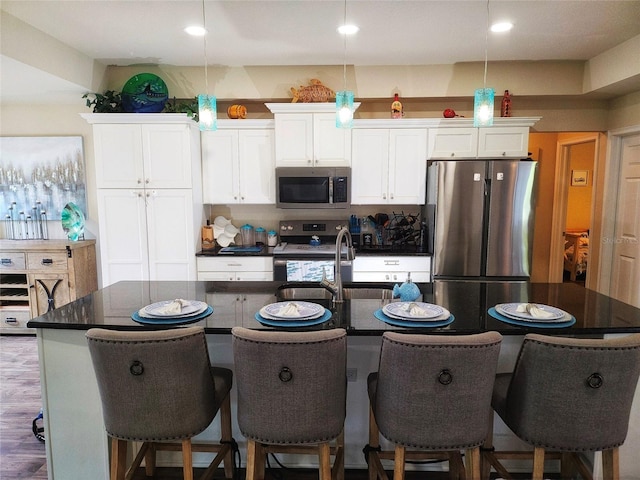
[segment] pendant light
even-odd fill
[[[476,89],[474,96],[474,127],[489,126],[493,125],[493,117],[495,92],[493,88],[487,88],[486,85],[487,74],[488,54],[489,11],[489,0],[487,0],[486,8],[487,10],[487,19],[485,33],[485,52],[483,88]]]
[[[205,89],[205,94],[198,94],[198,106],[199,128],[202,131],[212,131],[217,129],[217,105],[216,96],[209,96],[208,81],[207,41],[207,34],[203,35],[204,55]],[[202,0],[202,10],[203,26],[206,30],[205,0]]]
[[[344,91],[336,91],[336,127],[341,128],[352,128],[353,124],[354,109],[354,92],[347,90],[346,79],[346,55],[347,35],[356,33],[358,29],[353,26],[347,25],[347,0],[344,0],[344,24],[337,30],[344,36],[343,59],[343,79]]]

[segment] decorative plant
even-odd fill
[[[86,106],[90,108],[93,104],[93,113],[119,113],[123,112],[121,93],[112,90],[108,90],[103,93],[105,94],[93,93],[87,93],[81,98],[86,98]],[[92,99],[88,98],[91,96],[95,97]]]
[[[186,113],[188,117],[192,118],[195,122],[199,122],[198,109],[198,104],[197,97],[190,101],[180,101],[179,104],[174,96],[173,100],[168,101],[165,105],[164,112],[167,113]]]

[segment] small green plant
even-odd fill
[[[169,100],[165,105],[164,112],[167,113],[186,113],[188,117],[192,118],[195,122],[199,122],[198,109],[198,104],[197,97],[190,101],[187,100],[178,102],[174,96],[173,100]]]
[[[93,113],[119,113],[123,112],[121,93],[112,90],[108,90],[103,93],[105,94],[93,93],[88,93],[82,96],[86,99],[86,106],[90,108],[93,104]],[[92,99],[89,97],[91,96],[95,97]]]

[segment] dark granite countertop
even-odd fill
[[[415,329],[391,326],[374,317],[373,312],[382,307],[387,300],[347,300],[336,308],[332,306],[330,300],[312,300],[331,309],[333,314],[331,319],[310,329],[345,327],[350,335],[380,335],[385,331],[466,334],[495,330],[507,335],[520,335],[529,332],[563,335],[595,335],[640,332],[640,309],[634,307],[575,284],[549,284],[518,282],[451,281],[418,284],[424,301],[446,307],[455,317],[455,321],[446,327]],[[131,319],[131,314],[144,306],[158,301],[182,298],[204,301],[213,307],[213,314],[196,324],[204,327],[209,334],[229,334],[232,327],[237,326],[260,329],[272,329],[259,323],[254,315],[262,306],[277,301],[275,292],[284,282],[187,282],[129,281],[117,283],[29,321],[27,326],[32,328],[85,330],[94,327],[112,328],[126,330],[164,328],[139,324]],[[524,328],[506,324],[488,315],[487,308],[505,302],[531,302],[552,305],[571,313],[577,322],[569,328]],[[392,288],[394,284],[376,284],[372,286]],[[361,287],[367,284],[355,284]]]

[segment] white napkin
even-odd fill
[[[413,302],[412,302],[407,305],[406,310],[411,317],[424,317],[427,315],[427,311],[415,303]]]
[[[182,312],[182,308],[188,305],[190,303],[186,300],[182,299],[176,299],[162,307],[157,310],[158,313],[164,315],[175,314],[179,314]]]
[[[299,306],[294,302],[289,302],[288,304],[282,307],[278,313],[278,316],[285,317],[296,317],[300,315],[299,310]]]
[[[553,313],[548,312],[542,309],[535,304],[525,303],[526,304],[521,304],[517,307],[516,311],[520,313],[527,313],[535,318],[549,318],[554,316]]]

